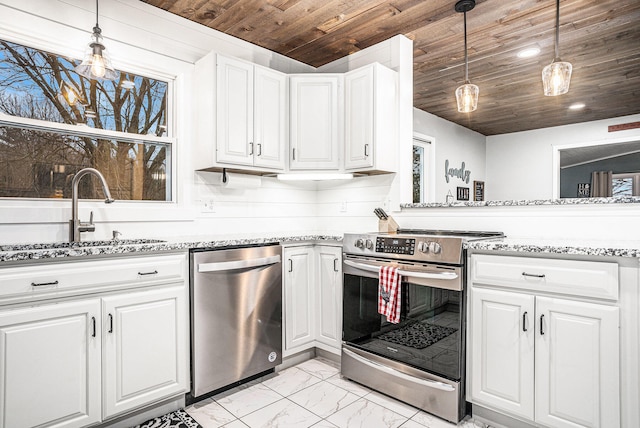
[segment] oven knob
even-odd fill
[[[365,244],[363,239],[357,239],[355,243],[355,245],[357,248],[364,249],[365,245]]]
[[[441,253],[442,249],[440,244],[436,242],[430,242],[429,244],[429,248],[432,253],[437,254]]]
[[[425,242],[421,241],[418,245],[418,251],[420,251],[422,253],[428,253],[429,251],[429,245]]]
[[[366,249],[371,250],[373,249],[373,244],[372,240],[368,239],[367,239],[365,243],[365,245]]]

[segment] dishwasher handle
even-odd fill
[[[212,272],[220,272],[244,269],[255,268],[276,264],[281,262],[281,256],[279,255],[243,260],[226,261],[222,262],[200,263],[196,266],[199,273]]]

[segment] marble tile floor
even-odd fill
[[[456,425],[340,377],[338,366],[330,360],[315,358],[191,405],[185,409],[203,428],[303,428],[307,427],[322,428],[455,428]],[[482,423],[465,420],[457,427],[472,428],[485,427]]]

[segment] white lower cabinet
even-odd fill
[[[299,246],[285,247],[283,251],[284,305],[284,357],[318,346],[328,352],[339,353],[341,345],[342,315],[342,286],[341,247],[318,245],[305,245]]]
[[[55,304],[0,312],[0,428],[36,427],[80,427],[101,421],[101,396],[100,321],[100,299],[91,299],[74,302]]]
[[[47,297],[60,292],[65,299],[40,298],[40,286],[30,278],[43,276],[48,265],[30,266],[0,270],[0,281],[7,277],[32,282],[23,294],[11,294],[16,304],[0,306],[0,428],[41,427],[82,427],[95,424],[166,398],[173,397],[188,391],[188,320],[186,255],[175,255],[120,259],[119,264],[136,273],[132,280],[120,281],[122,271],[105,276],[96,276],[92,273],[112,265],[114,260],[71,262],[62,270],[59,264],[51,266]],[[70,296],[65,288],[66,284],[82,283],[83,294],[93,283],[93,295]],[[30,301],[26,308],[19,300]],[[34,303],[28,299],[41,299]]]
[[[471,401],[549,427],[567,428],[586,427],[615,428],[620,426],[619,310],[616,306],[516,292],[474,287],[471,292],[471,311],[470,330],[471,350],[469,362],[471,368],[470,391]]]
[[[102,298],[104,333],[104,378],[103,417],[107,418],[141,406],[152,401],[184,391],[186,386],[187,378],[186,368],[188,343],[186,337],[187,325],[186,304],[182,286]]]
[[[315,338],[315,309],[313,303],[315,299],[313,274],[314,270],[313,262],[314,246],[305,246],[285,248],[283,252],[284,258],[284,298],[285,306],[284,310],[285,318],[285,357],[289,351],[295,352],[296,348],[302,350],[308,344],[312,344]]]
[[[323,246],[316,246],[316,258],[318,267],[316,276],[318,296],[317,300],[318,308],[316,320],[318,325],[317,340],[321,347],[329,351],[340,350],[341,346],[342,333],[342,284],[341,247]]]

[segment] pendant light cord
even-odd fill
[[[98,15],[99,0],[96,0],[96,27],[99,27],[98,23],[98,19],[99,13]]]
[[[555,57],[554,61],[559,59],[559,12],[560,0],[556,0],[556,18],[555,39]]]
[[[464,39],[465,59],[465,83],[468,83],[468,61],[467,40],[467,29],[466,10],[464,13]]]

